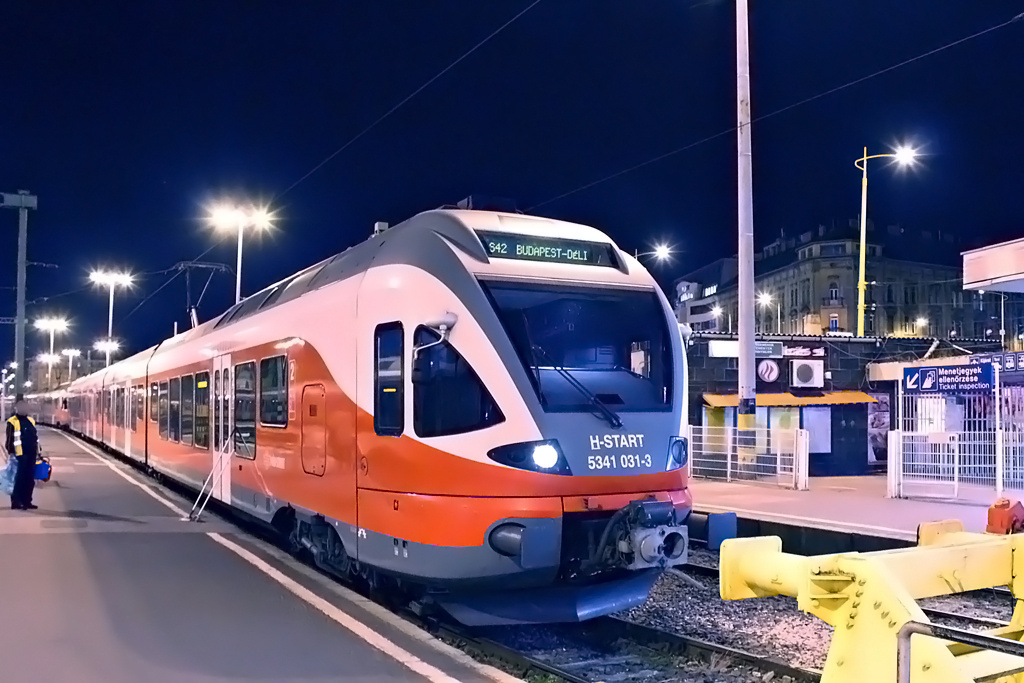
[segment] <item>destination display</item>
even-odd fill
[[[593,242],[556,238],[536,237],[526,235],[477,231],[477,233],[490,257],[570,264],[617,267],[612,245]]]

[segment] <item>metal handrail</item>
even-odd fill
[[[197,522],[201,516],[211,497],[214,488],[219,481],[230,458],[226,457],[219,457],[217,463],[212,464],[210,473],[205,480],[197,498],[190,511],[187,520]],[[219,456],[226,456],[234,444],[234,435],[238,431],[236,427],[227,435],[220,449],[215,452]],[[243,439],[242,443],[249,447]]]
[[[912,683],[910,658],[911,636],[915,634],[921,634],[945,640],[983,648],[1007,654],[1024,657],[1024,643],[990,635],[929,623],[910,621],[902,626],[898,632],[897,655],[897,683]]]

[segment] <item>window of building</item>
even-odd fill
[[[868,314],[865,318],[865,331],[870,334],[873,334],[875,331],[875,318],[874,314]]]
[[[194,437],[194,443],[196,447],[205,449],[209,447],[209,391],[209,372],[196,373],[195,380]]]
[[[380,435],[400,436],[404,430],[404,366],[403,355],[404,349],[403,328],[400,322],[377,326],[375,333],[374,424],[375,432]]]
[[[830,314],[829,319],[829,331],[839,331],[839,318],[838,314]]]
[[[159,382],[158,409],[158,429],[160,438],[164,439],[168,439],[168,382]]]
[[[193,445],[194,403],[194,379],[192,375],[188,375],[181,378],[181,415],[180,420],[181,430],[181,443],[189,446]]]
[[[703,298],[709,297],[717,293],[717,283],[704,288],[702,294]]]
[[[152,382],[150,392],[150,401],[149,419],[154,422],[158,422],[158,384]]]
[[[839,287],[838,282],[832,281],[828,283],[829,299],[832,303],[833,302],[839,301]]]
[[[910,285],[905,286],[904,294],[905,304],[910,305],[916,304],[916,286]]]
[[[824,257],[833,257],[845,255],[847,251],[845,243],[833,243],[831,244],[822,244],[819,248],[819,256]]]
[[[236,456],[248,459],[255,459],[256,449],[256,369],[255,362],[250,361],[235,366],[234,377],[234,452]]]
[[[412,368],[414,430],[419,437],[433,437],[463,433],[482,429],[503,422],[505,418],[492,397],[471,367],[449,342],[443,341],[435,331],[421,326],[415,332],[414,341],[415,347],[425,347],[416,355]],[[638,358],[643,356],[642,349],[638,354]]]
[[[260,367],[260,422],[265,425],[278,426],[286,426],[288,414],[288,387],[287,358],[283,355],[261,360]]]
[[[795,308],[798,306],[798,290],[795,284],[790,288],[790,307]]]
[[[169,439],[175,442],[179,442],[181,433],[180,416],[181,400],[181,387],[180,378],[174,378],[169,381]]]
[[[896,303],[895,302],[894,289],[893,285],[890,284],[886,286],[886,302],[890,304]]]
[[[955,291],[952,293],[953,307],[956,308],[963,308],[963,291]]]

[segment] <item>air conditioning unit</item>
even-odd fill
[[[824,388],[824,360],[820,359],[801,359],[791,361],[790,386],[794,388]]]

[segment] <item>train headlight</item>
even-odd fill
[[[488,451],[488,458],[505,465],[521,469],[551,474],[572,475],[571,470],[557,440],[545,440],[510,444],[497,447]]]
[[[556,449],[551,445],[546,443],[535,446],[532,453],[532,458],[535,465],[539,468],[545,470],[551,469],[557,465],[559,455]]]
[[[682,437],[672,437],[669,444],[668,455],[666,470],[673,470],[678,469],[686,465],[688,460],[688,443],[686,438]]]

